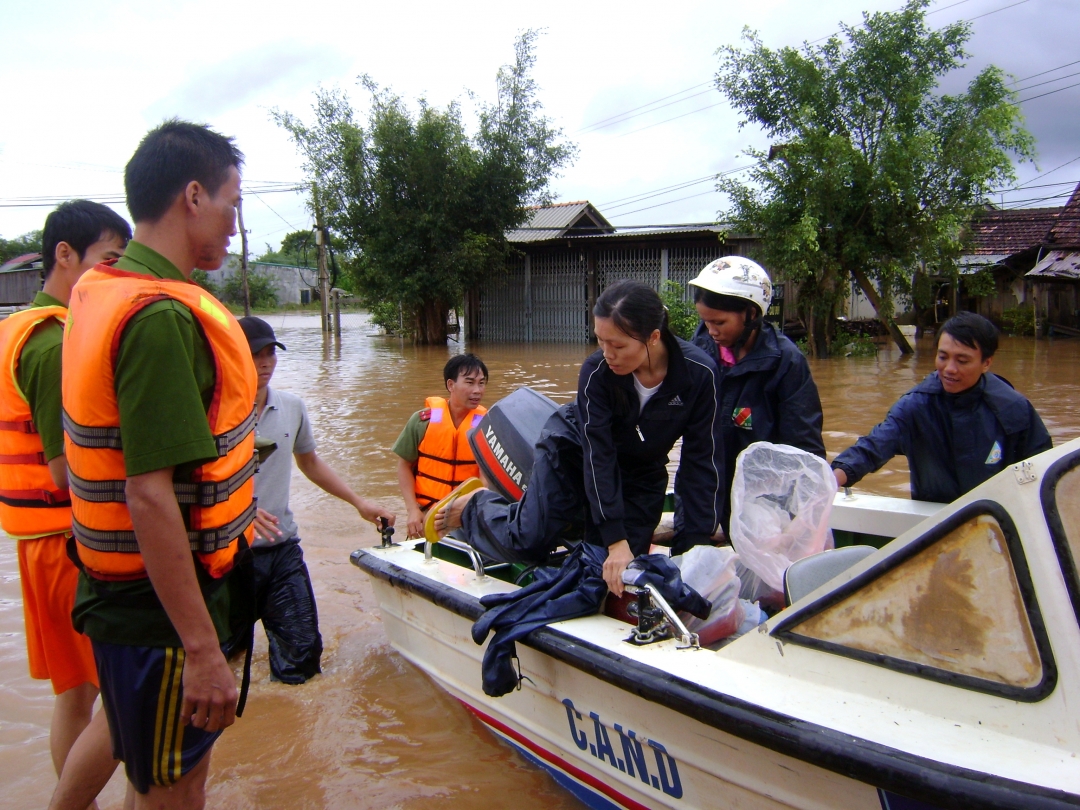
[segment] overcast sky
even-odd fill
[[[314,90],[320,85],[346,88],[360,110],[367,102],[355,78],[364,73],[408,100],[422,96],[439,107],[471,91],[484,101],[493,98],[496,70],[511,60],[514,37],[524,28],[543,29],[535,74],[546,111],[580,148],[576,163],[553,183],[557,200],[589,199],[616,225],[712,221],[725,203],[708,181],[637,201],[631,198],[746,165],[742,150],[765,141],[751,126],[739,131],[736,116],[711,82],[717,68],[716,48],[738,42],[744,25],[756,30],[771,48],[817,40],[836,32],[839,21],[857,23],[863,10],[896,10],[902,0],[779,0],[593,4],[477,2],[380,4],[310,0],[306,2],[178,0],[114,2],[4,0],[0,7],[3,47],[0,63],[0,235],[9,238],[41,226],[49,207],[11,207],[22,198],[56,196],[123,200],[122,169],[146,130],[173,114],[207,123],[236,138],[246,156],[245,185],[303,180],[300,161],[285,132],[271,122],[268,110],[275,107],[309,117]],[[937,0],[930,21],[936,25],[973,18],[968,72],[993,62],[1021,81],[1021,99],[1080,84],[1080,59],[1072,46],[1080,32],[1080,2],[1070,0]],[[1038,147],[1038,164],[1018,166],[1019,178],[1033,187],[1003,195],[1006,205],[1056,205],[1080,178],[1080,85],[1021,104]],[[287,232],[312,226],[300,193],[248,193],[244,205],[253,254],[276,245]],[[643,114],[609,126],[582,130],[597,122],[668,96]],[[967,78],[955,77],[949,86],[961,87]],[[128,218],[122,201],[114,208]]]

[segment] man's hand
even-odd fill
[[[378,503],[366,498],[359,498],[359,502],[356,506],[357,510],[362,518],[367,521],[372,522],[377,528],[381,528],[380,519],[385,519],[387,526],[394,526],[396,521],[396,515]]]
[[[234,723],[238,696],[234,673],[218,647],[212,647],[203,652],[186,651],[182,677],[183,697],[181,712],[182,723],[207,732],[221,731]]]
[[[282,533],[278,527],[279,519],[275,516],[264,509],[258,507],[256,516],[253,523],[255,536],[271,543],[281,539]]]
[[[608,547],[608,555],[603,567],[603,577],[608,586],[610,592],[617,597],[621,596],[624,590],[622,579],[622,574],[634,557],[627,540],[621,540]]]
[[[412,538],[418,538],[423,536],[423,530],[424,518],[422,513],[418,508],[414,509],[410,508],[407,515],[407,529],[408,533],[407,537]]]
[[[833,470],[836,481],[839,488],[843,488],[847,483],[848,478],[846,472],[839,468],[834,468]]]

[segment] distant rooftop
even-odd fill
[[[1061,211],[1061,207],[1014,209],[987,209],[975,218],[971,224],[971,245],[969,255],[989,255],[1007,256],[1033,248],[1045,243]]]
[[[1080,184],[1078,184],[1053,226],[1046,241],[1056,247],[1080,248]]]
[[[530,242],[543,241],[584,234],[612,233],[616,230],[589,201],[574,201],[530,208],[531,215],[529,220],[518,229],[511,231],[506,235],[509,242]]]

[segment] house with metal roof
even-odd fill
[[[42,257],[40,253],[32,253],[16,257],[0,266],[0,307],[17,307],[29,304],[42,287],[44,278]]]
[[[711,261],[725,255],[752,255],[756,251],[757,237],[736,234],[728,227],[716,224],[677,225],[641,228],[616,228],[587,200],[533,208],[529,220],[506,236],[518,252],[501,275],[466,296],[465,318],[468,337],[504,342],[589,342],[592,338],[592,312],[597,296],[614,280],[635,278],[659,290],[668,279],[684,285]],[[783,322],[784,285],[778,284],[769,318]]]

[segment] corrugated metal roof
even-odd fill
[[[716,233],[725,233],[729,231],[730,226],[725,225],[679,226],[669,228],[627,229],[610,232],[591,234],[575,234],[568,237],[576,239],[591,238],[627,238],[636,236],[675,235],[693,233],[709,232]]]
[[[1026,274],[1027,277],[1044,278],[1056,278],[1066,280],[1080,280],[1080,252],[1056,251],[1051,251]]]
[[[585,226],[599,233],[608,232],[615,229],[589,201],[576,201],[531,208],[531,218],[520,228],[507,233],[507,240],[513,242],[533,242],[561,238],[576,226]]]
[[[7,262],[0,266],[0,273],[15,272],[29,270],[41,270],[43,266],[41,253],[31,253],[15,257]]]

